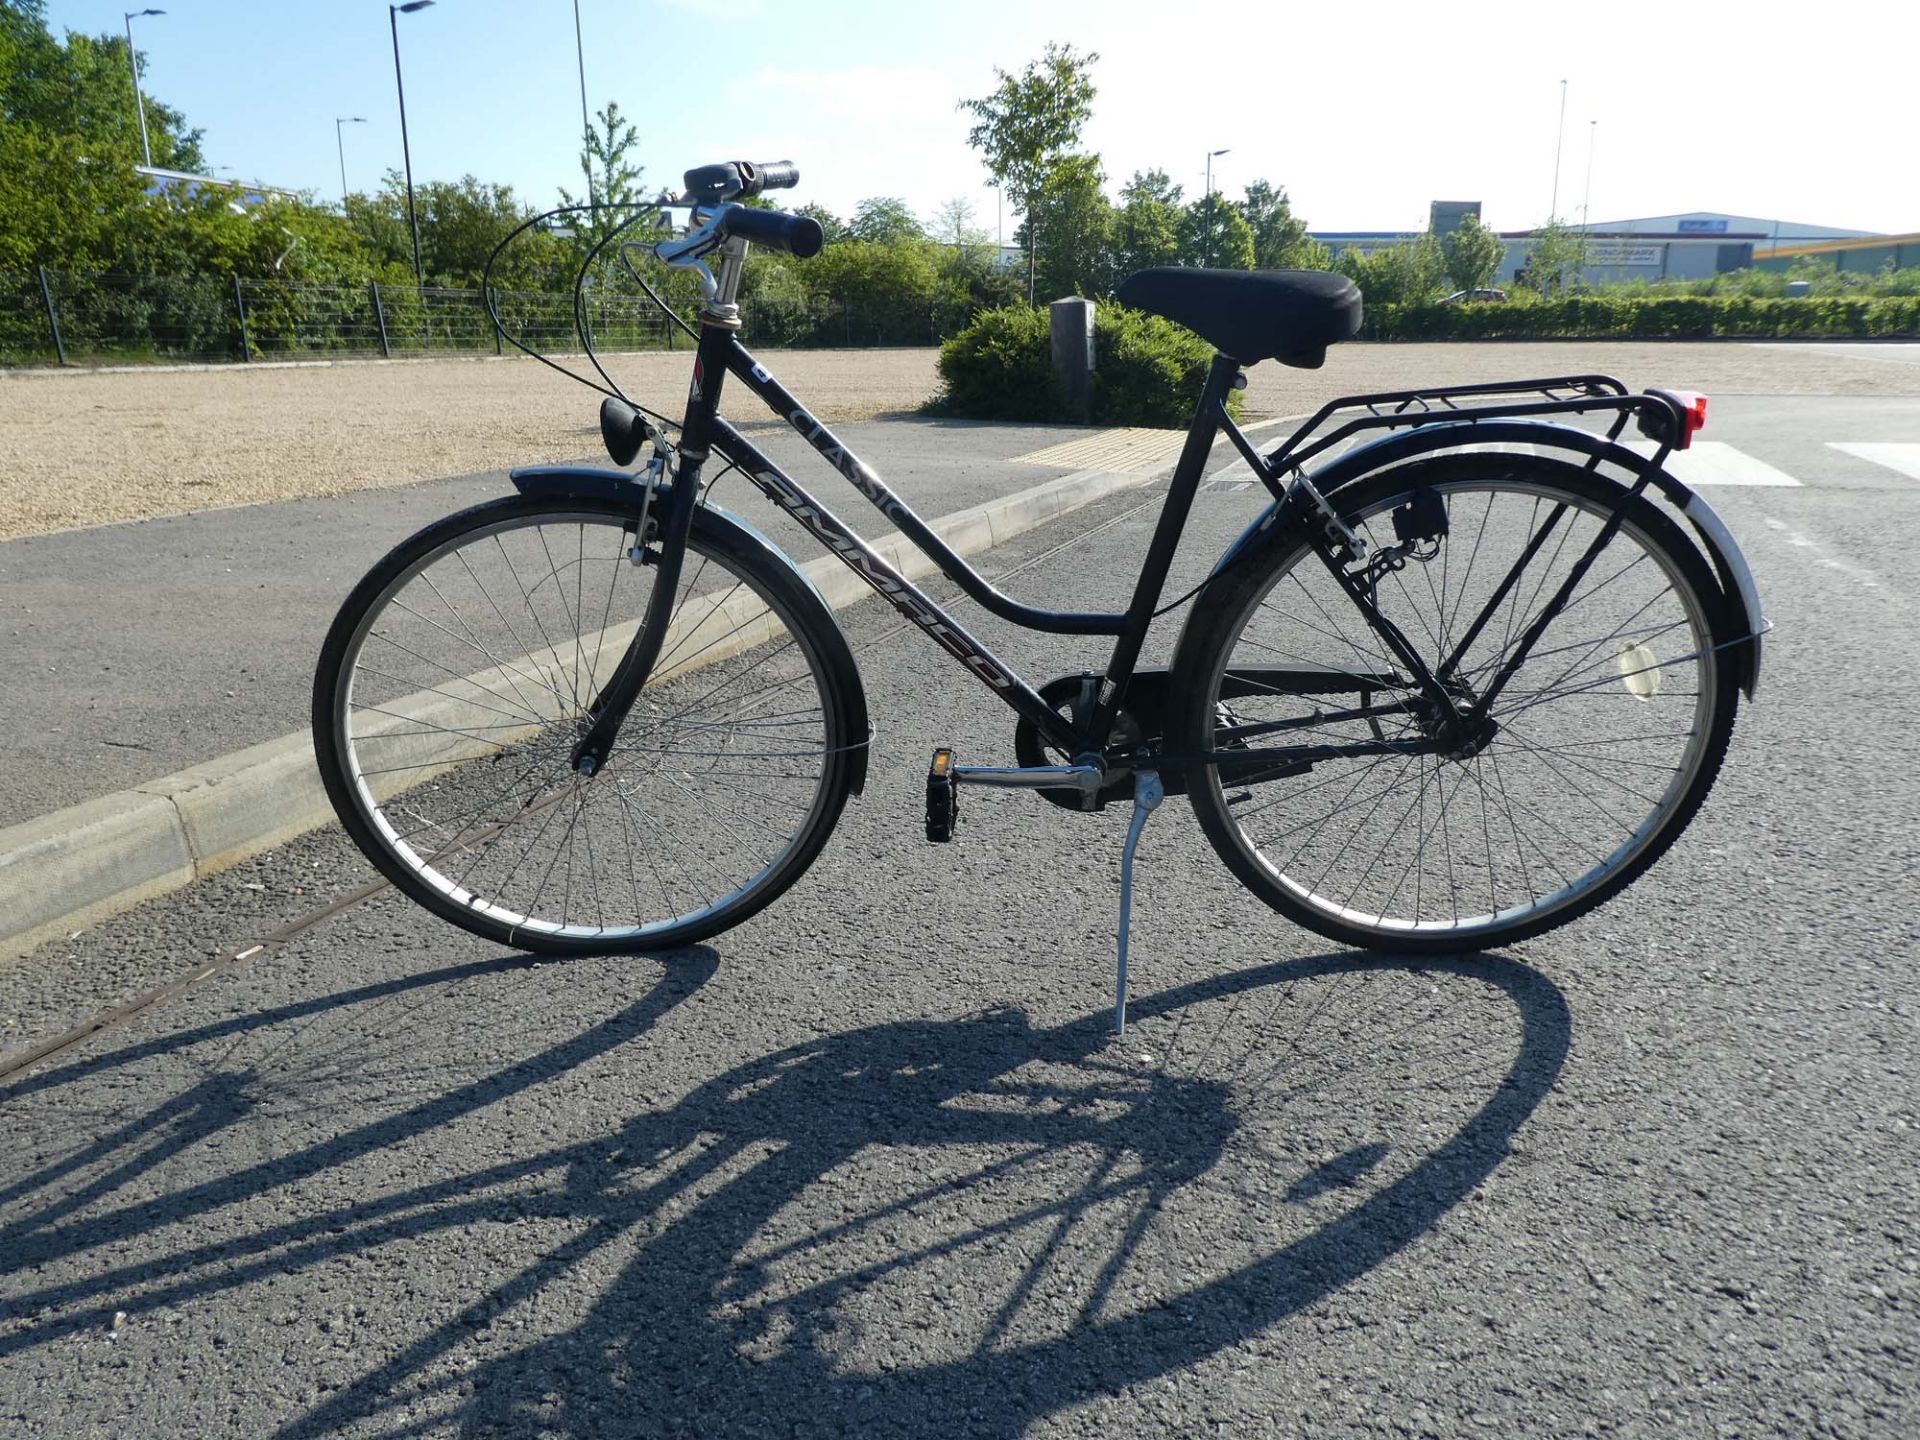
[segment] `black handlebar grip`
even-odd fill
[[[727,233],[771,249],[782,250],[804,259],[818,254],[824,245],[824,233],[818,221],[810,217],[775,211],[741,208],[729,216],[726,225]]]
[[[750,193],[796,187],[800,178],[797,165],[790,161],[753,164],[742,163],[742,172],[751,174],[754,188]]]

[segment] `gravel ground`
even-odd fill
[[[596,448],[593,397],[560,375],[530,362],[463,359],[317,366],[14,374],[0,380],[0,540],[96,524],[274,500],[320,496],[582,454]],[[1354,345],[1335,350],[1319,372],[1264,365],[1252,371],[1247,410],[1258,416],[1308,411],[1339,394],[1535,374],[1606,371],[1638,384],[1664,383],[1730,394],[1920,394],[1920,367],[1801,348],[1719,344]],[[844,420],[914,409],[937,389],[934,350],[770,352],[772,365],[822,418]],[[625,356],[609,363],[624,388],[673,412],[686,384],[690,353]]]

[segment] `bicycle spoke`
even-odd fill
[[[1282,880],[1279,893],[1348,927],[1384,935],[1498,929],[1573,902],[1627,863],[1665,825],[1695,769],[1704,739],[1706,609],[1672,562],[1635,524],[1622,524],[1566,602],[1547,612],[1614,512],[1580,493],[1531,484],[1528,467],[1480,464],[1485,480],[1435,483],[1450,521],[1446,537],[1379,577],[1382,606],[1426,664],[1446,673],[1468,715],[1475,689],[1506,668],[1522,638],[1539,629],[1482,733],[1445,729],[1454,722],[1408,689],[1365,683],[1384,652],[1372,630],[1359,637],[1341,612],[1352,600],[1304,542],[1250,596],[1221,658],[1217,688],[1234,685],[1211,729],[1214,739],[1278,723],[1310,744],[1430,738],[1439,743],[1403,754],[1315,760],[1306,775],[1267,777],[1256,799],[1251,785],[1234,783],[1225,753],[1216,762],[1228,833]],[[1314,666],[1381,696],[1367,706],[1257,680],[1262,665]],[[1362,536],[1385,541],[1388,512],[1407,498],[1380,488],[1347,519]],[[1399,702],[1385,714],[1343,715],[1386,700]],[[1684,651],[1650,661],[1654,646]]]
[[[486,525],[411,564],[373,603],[340,670],[361,686],[339,706],[352,784],[395,859],[466,922],[541,944],[558,935],[583,944],[667,930],[722,911],[754,892],[815,823],[846,738],[839,733],[812,655],[750,572],[712,547],[690,546],[655,676],[624,722],[597,775],[575,774],[571,752],[584,726],[583,706],[609,678],[617,635],[642,624],[657,571],[629,565],[630,517],[573,513],[559,505]]]

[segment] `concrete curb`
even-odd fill
[[[20,959],[41,945],[283,843],[334,819],[313,758],[311,731],[305,729],[0,831],[0,962]],[[970,557],[1109,495],[1150,483],[1156,476],[1087,469],[939,519],[930,526],[956,553]],[[874,592],[834,556],[822,556],[802,568],[833,609],[845,608]],[[869,542],[891,564],[916,581],[938,569],[896,531]]]

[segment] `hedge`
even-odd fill
[[[1920,297],[1817,297],[1782,299],[1739,296],[1618,297],[1603,294],[1531,301],[1461,304],[1381,305],[1367,310],[1361,338],[1381,340],[1715,339],[1720,338],[1869,338],[1920,335]]]
[[[1008,307],[980,312],[968,326],[941,347],[938,368],[946,387],[927,412],[968,418],[1036,422],[1072,421],[1066,392],[1052,364],[1049,315],[1045,309]],[[1202,339],[1159,317],[1102,301],[1095,313],[1095,357],[1090,419],[1093,424],[1182,428],[1189,423],[1205,384],[1214,351]],[[1237,410],[1237,393],[1228,403]]]

